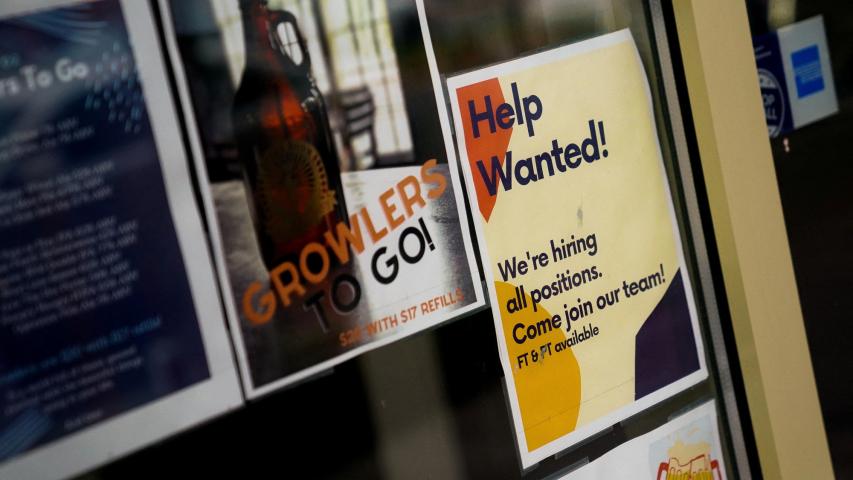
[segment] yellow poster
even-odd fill
[[[659,145],[647,80],[630,31],[625,30],[449,78],[447,83],[459,152],[486,274],[522,463],[526,466],[566,448],[706,378],[706,370],[693,297]]]

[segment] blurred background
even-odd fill
[[[417,107],[419,96],[432,93],[418,88],[419,83],[429,87],[428,71],[417,72],[409,78],[401,78],[398,55],[419,54],[420,37],[401,27],[401,17],[383,0],[273,0],[266,3],[270,10],[286,10],[295,16],[306,44],[314,78],[327,104],[343,171],[414,164],[415,156],[409,114],[422,112]],[[239,167],[231,124],[231,102],[245,67],[245,51],[240,8],[237,0],[188,0],[171,3],[172,14],[203,141],[211,180],[216,181],[239,175]],[[291,33],[281,30],[284,43],[295,42]],[[408,61],[421,62],[426,69],[425,58]],[[392,21],[396,21],[397,28],[392,29]]]

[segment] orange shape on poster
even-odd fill
[[[485,98],[490,96],[492,109],[504,103],[504,97],[498,78],[488,80],[464,87],[457,90],[460,113],[462,120],[468,159],[473,178],[480,211],[485,222],[488,222],[497,197],[489,194],[482,178],[478,176],[477,161],[481,161],[486,165],[490,165],[491,156],[496,156],[502,166],[512,133],[513,128],[496,128],[494,134],[487,128],[479,128],[479,138],[474,137],[469,110],[469,101],[473,101],[477,112],[486,111]]]

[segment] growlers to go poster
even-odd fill
[[[625,30],[449,77],[446,84],[460,158],[459,163],[465,177],[488,288],[522,464],[526,466],[566,448],[706,378],[707,374],[694,302],[656,132],[648,83],[630,31]]]
[[[402,10],[387,8],[384,2],[317,2],[307,9],[309,2],[244,0],[225,2],[201,0],[167,2],[160,3],[190,133],[229,319],[247,396],[253,397],[310,376],[365,351],[417,332],[484,304],[458,177],[448,162],[421,35],[399,30],[409,23],[389,18]],[[205,55],[204,43],[221,42],[220,55]],[[347,24],[370,25],[350,30]]]

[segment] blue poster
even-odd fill
[[[117,0],[105,0],[0,20],[0,462],[211,378],[198,320],[167,197],[161,165],[121,6]]]

